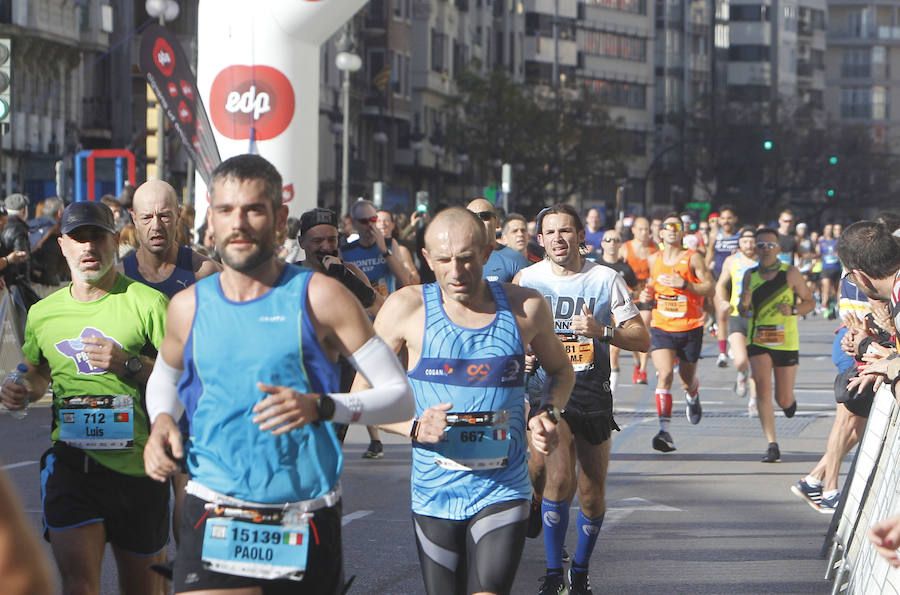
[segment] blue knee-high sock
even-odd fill
[[[577,518],[577,527],[578,535],[577,548],[573,560],[573,568],[580,570],[587,570],[591,555],[593,551],[604,519],[604,515],[594,518],[588,518],[580,509]]]
[[[553,501],[543,497],[541,507],[542,519],[544,530],[544,540],[548,571],[557,570],[561,573],[563,565],[562,553],[569,520],[568,500]]]

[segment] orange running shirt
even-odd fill
[[[646,280],[650,275],[649,265],[647,259],[643,259],[637,256],[632,247],[632,242],[629,241],[625,243],[626,249],[626,262],[633,270],[638,281]],[[658,252],[656,245],[652,243],[648,245],[650,253],[651,254]]]
[[[674,274],[693,283],[699,283],[699,279],[693,273],[690,268],[690,259],[695,252],[691,250],[686,250],[674,266],[665,265],[661,254],[655,259],[651,275],[654,281],[653,287],[656,303],[652,311],[651,326],[669,332],[683,332],[703,326],[705,315],[703,309],[704,297],[684,289],[677,289],[661,285],[656,280],[663,274]]]

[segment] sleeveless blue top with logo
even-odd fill
[[[443,309],[441,291],[436,283],[424,285],[425,325],[421,358],[415,368],[407,373],[415,395],[417,418],[426,408],[445,402],[452,402],[451,412],[508,411],[510,441],[506,466],[489,469],[465,471],[448,469],[436,464],[438,455],[432,445],[414,443],[411,488],[412,511],[417,514],[452,520],[468,519],[487,506],[500,502],[530,498],[531,489],[527,471],[524,398],[524,351],[519,329],[502,284],[491,282],[489,286],[496,304],[496,315],[491,324],[479,329],[469,329],[453,324]]]
[[[342,465],[342,454],[331,423],[310,424],[279,436],[259,430],[252,407],[267,396],[257,388],[257,382],[289,387],[300,393],[334,393],[338,387],[338,368],[323,352],[308,314],[307,293],[312,271],[287,264],[272,289],[259,298],[245,302],[231,302],[222,292],[218,272],[195,283],[197,309],[184,351],[184,373],[177,388],[189,422],[190,436],[187,446],[187,467],[192,479],[215,491],[249,501],[265,503],[285,503],[319,497],[333,489],[338,481]]]
[[[132,252],[122,260],[124,273],[127,277],[156,289],[171,299],[175,294],[193,284],[196,280],[192,265],[193,252],[189,247],[179,246],[175,267],[171,276],[162,282],[150,282],[143,278],[139,271],[136,252]]]
[[[343,260],[354,264],[364,272],[375,290],[385,297],[397,289],[396,280],[376,244],[368,247],[362,246],[358,239],[341,247],[341,252]],[[386,248],[391,249],[392,243],[391,238],[385,238]]]
[[[562,276],[554,274],[550,261],[544,260],[520,271],[519,284],[537,290],[545,299],[549,305],[554,317],[555,332],[563,341],[575,371],[576,383],[566,408],[576,407],[584,412],[612,413],[612,396],[609,383],[610,368],[609,359],[609,343],[574,335],[571,330],[572,316],[583,314],[583,307],[587,307],[598,323],[605,325],[620,324],[639,315],[623,278],[615,270],[586,260],[581,271],[577,274]],[[545,375],[543,369],[539,369],[531,385],[542,386]]]
[[[714,243],[714,257],[712,270],[713,270],[714,277],[718,278],[721,272],[724,260],[738,249],[740,235],[740,231],[729,236],[725,234],[723,230],[719,230]]]

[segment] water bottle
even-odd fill
[[[28,367],[24,364],[19,363],[15,371],[9,374],[4,381],[4,383],[9,382],[23,386],[27,386],[26,374],[28,371]],[[26,407],[20,410],[10,410],[5,405],[3,406],[13,418],[21,420],[27,416],[27,410],[28,406],[26,403]]]

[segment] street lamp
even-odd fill
[[[145,9],[149,16],[153,18],[158,18],[160,26],[165,26],[165,23],[174,20],[178,17],[180,10],[178,3],[174,0],[146,0],[145,5]],[[165,150],[165,118],[162,107],[157,99],[157,156],[155,161],[157,176],[159,180],[164,180]]]
[[[349,193],[348,189],[349,179],[349,98],[350,88],[350,73],[357,71],[362,67],[361,57],[352,52],[352,41],[346,27],[337,43],[338,52],[335,58],[335,65],[343,74],[342,88],[343,96],[342,155],[342,179],[341,202],[342,215],[349,212]]]

